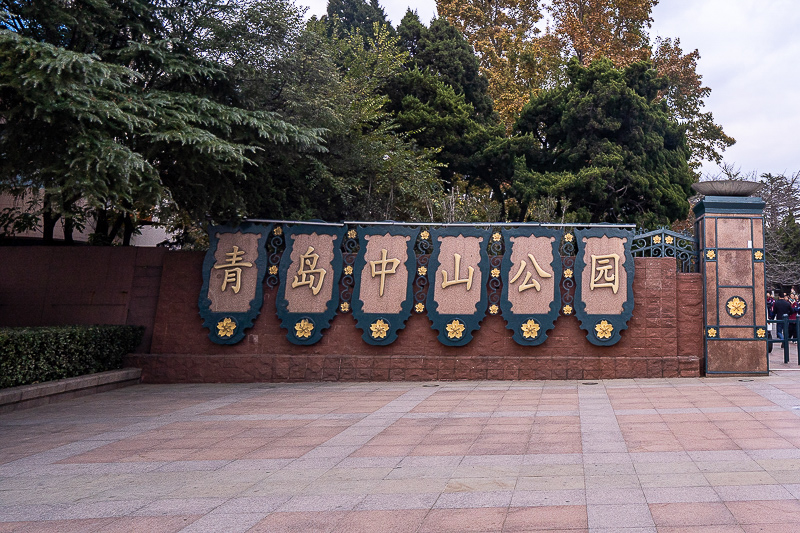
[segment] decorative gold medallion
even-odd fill
[[[355,239],[357,236],[357,231],[352,229],[347,232],[347,237],[351,239]]]
[[[494,304],[489,307],[489,313],[493,315],[496,315],[499,311],[499,307],[496,305]]]
[[[673,244],[674,240],[674,237],[672,236],[666,236],[665,238],[665,242],[670,245]]]
[[[500,233],[499,232],[495,232],[492,236],[492,240],[495,242],[499,242],[500,241],[502,237]]]
[[[415,311],[418,313],[422,313],[425,309],[425,307],[423,303],[417,303],[415,306]]]
[[[428,231],[427,230],[423,230],[419,235],[422,240],[428,240],[430,235]]]
[[[715,328],[710,328],[707,330],[707,334],[709,338],[716,338],[717,336],[717,329]]]
[[[302,319],[301,321],[295,324],[295,335],[299,338],[308,338],[311,336],[314,326],[310,321],[306,319]]]
[[[536,338],[540,329],[540,325],[534,320],[530,319],[525,323],[521,325],[521,329],[524,337],[531,339]]]
[[[349,302],[342,302],[340,305],[340,309],[341,311],[346,313],[347,312],[350,310],[350,306]]]
[[[606,321],[607,320],[603,320],[595,326],[596,336],[601,339],[606,339],[610,338],[614,330],[613,325]]]
[[[279,236],[282,235],[282,229],[280,226],[273,228],[273,233],[275,236]]]
[[[372,333],[372,337],[376,339],[380,339],[385,338],[387,333],[389,329],[389,325],[382,319],[379,319],[371,325],[370,329]]]
[[[712,260],[716,257],[716,254],[714,250],[708,250],[706,254],[707,259]]]
[[[759,250],[754,252],[754,258],[757,260],[762,260],[764,256],[763,252]]]
[[[766,335],[766,330],[763,328],[758,328],[756,332],[758,337],[760,338],[764,338]]]
[[[655,235],[652,240],[654,244],[660,244],[662,239],[663,238],[659,235]]]
[[[570,315],[573,311],[573,310],[572,306],[568,305],[564,305],[566,306],[563,306],[562,310],[565,315]]]
[[[739,296],[735,296],[728,300],[726,304],[729,315],[735,318],[743,316],[747,307],[745,302]]]
[[[427,272],[427,267],[423,266],[420,266],[417,271],[419,276],[426,276]]]
[[[353,271],[353,267],[349,265],[344,268],[344,274],[347,275],[352,275]]]
[[[573,274],[573,270],[568,268],[563,271],[563,276],[566,278],[572,278]]]
[[[500,270],[496,268],[495,268],[491,270],[491,276],[495,278],[496,278],[500,276]]]
[[[278,268],[276,265],[272,265],[269,269],[269,274],[272,275],[277,275],[278,273]]]
[[[448,338],[453,339],[458,339],[462,338],[465,327],[458,319],[454,320],[446,326],[446,330],[448,334]]]
[[[567,242],[572,242],[574,238],[574,236],[570,233],[568,233],[564,235],[564,240]]]
[[[226,338],[232,336],[237,326],[232,320],[231,318],[226,317],[216,325],[218,332],[218,336],[221,338]]]

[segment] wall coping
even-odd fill
[[[112,389],[140,383],[142,369],[134,368],[124,368],[124,369],[108,371],[41,383],[0,389],[0,412],[5,412],[42,405],[65,399],[101,392]]]

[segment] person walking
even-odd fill
[[[773,307],[775,319],[779,321],[777,324],[777,335],[779,339],[783,340],[784,338],[783,321],[784,315],[788,316],[792,314],[793,310],[787,294],[783,292],[781,298],[776,299]]]

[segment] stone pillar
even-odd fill
[[[765,203],[759,197],[707,196],[694,209],[697,219],[695,228],[698,241],[704,284],[705,369],[707,375],[722,374],[768,374],[767,340],[765,289],[763,210]]]

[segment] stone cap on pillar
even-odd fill
[[[707,213],[734,214],[746,214],[761,215],[766,204],[762,198],[758,197],[724,196],[705,196],[693,209],[695,216],[699,217]]]

